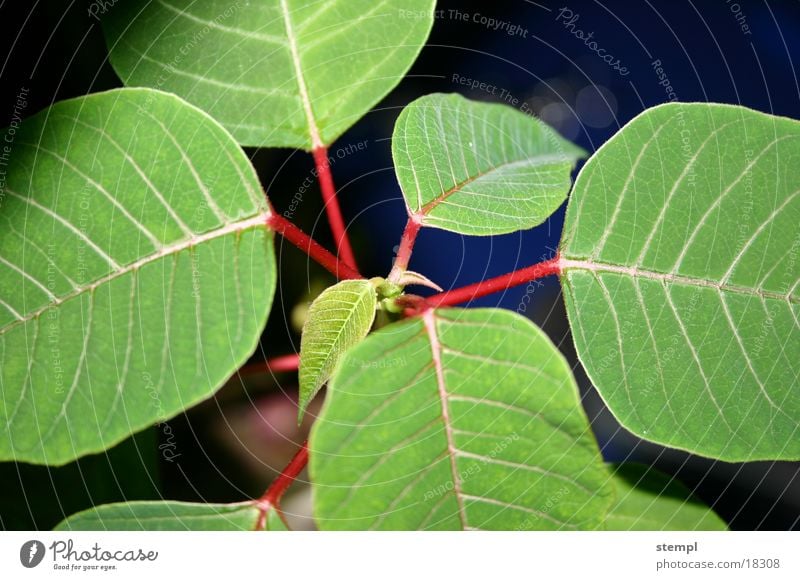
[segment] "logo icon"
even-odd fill
[[[45,555],[45,547],[43,543],[37,540],[29,540],[23,544],[20,550],[20,560],[23,566],[27,568],[33,568],[40,564]]]

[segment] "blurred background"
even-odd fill
[[[793,0],[602,0],[471,2],[439,1],[433,32],[418,61],[398,87],[331,147],[334,177],[362,272],[367,276],[387,275],[406,219],[405,207],[392,169],[390,140],[393,124],[402,106],[429,92],[459,92],[472,99],[506,103],[540,117],[591,153],[644,108],[671,100],[735,103],[778,115],[800,118],[800,87],[793,61],[800,61],[800,2]],[[266,372],[260,360],[299,351],[299,332],[307,302],[334,280],[305,256],[279,239],[280,285],[265,334],[247,372],[233,377],[212,399],[109,450],[59,469],[0,462],[0,529],[48,529],[73,512],[110,501],[165,498],[190,501],[231,502],[259,496],[307,437],[309,421],[296,427],[296,375]],[[797,529],[800,525],[800,464],[784,462],[723,463],[642,442],[620,427],[589,383],[576,359],[557,280],[549,279],[476,300],[473,306],[498,306],[520,312],[541,325],[572,362],[594,431],[607,461],[637,461],[653,465],[686,485],[736,529]],[[106,59],[106,48],[98,22],[87,14],[88,0],[1,0],[0,124],[8,124],[20,91],[27,89],[26,117],[58,100],[122,86]],[[464,237],[430,229],[421,232],[410,267],[447,289],[504,273],[551,256],[558,245],[564,208],[535,230],[490,238]],[[295,202],[293,221],[327,247],[333,247],[308,154],[286,150],[247,150],[276,209],[282,212]],[[295,529],[311,529],[309,487],[299,481],[282,501],[285,514]],[[609,65],[573,33],[579,28],[614,58]]]

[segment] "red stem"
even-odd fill
[[[257,502],[260,513],[259,518],[256,524],[256,530],[261,530],[265,529],[268,512],[271,508],[279,509],[281,497],[305,467],[308,461],[308,443],[306,440],[301,447],[289,463],[269,487],[261,498]]]
[[[409,217],[401,238],[397,256],[394,262],[393,267],[388,279],[391,282],[398,283],[400,277],[407,269],[416,239],[422,225],[419,221],[415,220],[413,217]]]
[[[508,289],[515,286],[552,275],[560,272],[559,255],[551,259],[510,273],[459,288],[437,294],[425,300],[426,307],[430,308],[442,306],[448,306],[470,301],[477,298]]]
[[[316,261],[339,279],[357,279],[362,277],[358,271],[338,259],[296,226],[277,213],[271,212],[266,222],[269,227]]]
[[[356,268],[356,263],[352,248],[348,237],[344,221],[338,201],[330,167],[327,148],[323,146],[319,146],[312,150],[315,162],[323,200],[328,219],[334,238],[338,254],[347,265]]]
[[[254,363],[246,365],[239,370],[239,375],[248,375],[265,372],[270,372],[274,373],[281,372],[292,372],[298,370],[299,366],[299,354],[290,354],[272,358],[266,361]]]

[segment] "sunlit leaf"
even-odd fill
[[[245,155],[224,129],[204,113],[171,95],[148,89],[123,89],[58,103],[23,123],[17,131],[0,205],[0,408],[5,427],[0,440],[0,460],[60,464],[107,447],[210,396],[255,350],[276,287],[272,235],[264,226],[268,210],[256,176]]]
[[[541,223],[564,202],[570,187],[570,173],[583,152],[541,121],[509,106],[471,101],[455,94],[432,94],[420,98],[408,105],[399,116],[393,132],[392,147],[396,173],[410,214],[425,226],[441,228],[463,234],[494,235],[530,228]]]
[[[602,522],[612,498],[608,475],[580,404],[577,388],[566,361],[540,329],[521,316],[502,310],[446,309],[426,312],[423,316],[388,326],[373,334],[346,355],[332,379],[321,415],[314,426],[310,442],[310,464],[316,521],[322,529],[592,529]]]
[[[375,318],[377,297],[375,288],[369,280],[345,280],[327,289],[311,304],[302,333],[299,372],[299,418],[301,419],[308,404],[328,379],[335,366],[344,353],[363,339],[369,331]]]
[[[561,263],[566,302],[578,354],[595,385],[622,425],[647,440],[730,461],[800,458],[800,321],[800,171],[800,123],[739,107],[710,104],[671,104],[648,110],[626,126],[589,160],[579,175],[567,213]]]
[[[254,2],[227,0],[206,1],[186,0],[129,0],[117,3],[102,16],[113,67],[127,85],[146,86],[174,92],[212,114],[244,145],[309,148],[330,144],[400,82],[422,48],[433,23],[434,0],[261,0]]]

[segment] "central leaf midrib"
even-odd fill
[[[328,350],[329,354],[339,348],[339,344],[342,339],[345,330],[352,321],[356,313],[362,306],[363,301],[368,298],[372,287],[366,286],[358,293],[358,297],[353,303],[351,308],[344,308],[347,313],[346,317],[342,324],[340,324],[336,332],[335,338],[331,342],[330,348]],[[314,372],[317,373],[325,366],[325,361],[314,368]]]
[[[0,329],[0,337],[17,326],[25,324],[36,318],[49,309],[60,305],[95,289],[103,285],[137,270],[146,265],[159,259],[178,254],[191,248],[206,242],[255,227],[262,226],[266,227],[266,222],[269,212],[264,212],[239,221],[228,223],[219,228],[164,247],[133,262],[109,273],[89,283],[79,287],[36,309],[27,313],[20,319],[16,319]]]
[[[306,85],[298,48],[290,16],[287,0],[281,0],[281,4],[291,61],[295,72],[295,76],[308,125],[312,149],[316,149],[324,145],[321,139],[314,115],[308,90]]]
[[[559,161],[567,161],[563,154],[545,154],[512,161],[507,161],[483,170],[450,188],[422,206],[416,213],[417,216],[425,216],[429,215],[431,211],[453,194],[458,192],[468,185],[502,169],[517,165],[532,164],[536,164],[536,162]]]
[[[423,316],[423,321],[430,345],[435,372],[438,392],[442,410],[442,419],[444,424],[447,443],[447,450],[453,483],[453,489],[457,502],[460,521],[463,529],[469,528],[464,504],[460,478],[456,460],[457,449],[455,445],[451,422],[449,417],[448,400],[448,394],[446,390],[442,360],[442,351],[437,332],[434,310],[430,309]]]
[[[765,299],[773,299],[795,304],[800,303],[800,296],[795,296],[783,293],[727,283],[723,283],[712,280],[678,274],[661,272],[630,266],[578,259],[571,259],[562,257],[559,262],[559,266],[562,273],[571,270],[581,270],[594,273],[598,272],[615,274],[632,278],[643,278],[663,282],[700,288],[708,288],[723,292],[727,292],[752,296],[759,296]]]

